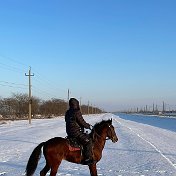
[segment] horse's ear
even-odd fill
[[[112,125],[112,117],[110,121],[111,123]]]

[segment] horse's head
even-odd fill
[[[110,120],[103,120],[102,122],[95,124],[92,130],[92,134],[91,132],[93,139],[95,135],[96,136],[97,136],[101,137],[102,133],[102,131],[104,131],[106,138],[106,140],[111,139],[114,143],[118,141],[118,137],[117,136],[114,128],[112,124],[112,119]]]
[[[117,136],[113,125],[112,124],[112,120],[113,119],[107,121],[107,138],[112,140],[113,143],[114,141],[114,143],[118,141],[118,137]]]

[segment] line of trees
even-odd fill
[[[5,119],[27,119],[28,117],[29,103],[29,99],[27,94],[15,93],[13,93],[11,97],[7,98],[0,98],[0,118]],[[32,100],[32,114],[33,118],[41,118],[39,117],[46,118],[50,118],[54,116],[59,116],[64,115],[66,111],[69,103],[61,99],[55,99],[55,98],[48,100],[43,100],[36,97],[32,97],[31,102]],[[101,109],[94,107],[89,107],[86,105],[82,105],[81,108],[81,110],[83,114],[94,113],[101,113],[102,111]]]

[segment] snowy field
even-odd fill
[[[113,122],[119,141],[115,144],[110,141],[107,141],[103,152],[103,157],[97,165],[99,176],[176,176],[176,119],[172,119],[168,118],[164,119],[153,117],[134,116],[121,114],[119,116],[111,114],[102,114],[100,115],[96,115],[84,116],[87,121],[93,125],[94,124],[101,121],[101,119],[106,119],[113,118]],[[63,117],[53,119],[33,120],[30,126],[27,121],[13,121],[0,125],[0,176],[23,176],[26,165],[27,161],[32,151],[38,144],[51,138],[57,136],[66,137],[65,128],[65,123]],[[64,160],[60,165],[57,176],[90,176],[89,171],[87,166],[70,163]],[[35,175],[38,176],[45,163],[43,155],[36,170]]]

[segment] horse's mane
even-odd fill
[[[103,120],[100,122],[96,123],[93,127],[91,133],[91,137],[95,131],[96,129],[96,133],[97,132],[103,128],[104,126],[108,124],[109,125],[113,124],[112,123],[112,119],[107,119],[109,120]]]
[[[95,129],[101,127],[99,126],[104,126],[106,124],[111,124],[113,122],[109,119],[107,120],[103,120],[100,122],[96,123],[93,127]]]

